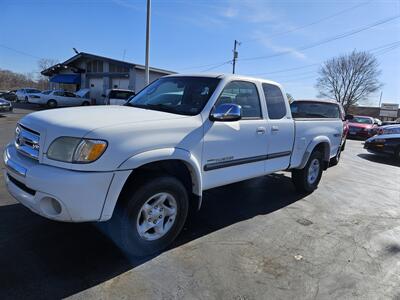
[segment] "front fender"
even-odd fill
[[[192,177],[193,187],[193,193],[199,197],[199,206],[201,205],[202,187],[202,181],[200,165],[195,157],[188,151],[178,148],[166,148],[162,149],[156,149],[136,154],[123,162],[115,172],[107,196],[103,209],[101,221],[104,221],[110,219],[121,192],[126,182],[133,170],[149,163],[166,160],[180,160],[184,162],[188,168]]]

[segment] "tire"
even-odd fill
[[[82,106],[88,106],[91,104],[87,101],[84,101],[82,104]]]
[[[56,108],[58,105],[56,100],[51,99],[51,101],[50,99],[47,103],[47,107],[50,108]]]
[[[317,189],[320,180],[322,175],[323,166],[322,153],[318,151],[314,151],[310,156],[308,161],[306,165],[303,169],[296,169],[292,170],[292,180],[297,191],[301,192],[310,193]],[[315,174],[310,174],[311,171]]]
[[[335,157],[334,157],[330,160],[330,164],[328,165],[332,166],[336,166],[339,162],[341,157],[342,147],[340,147]]]
[[[346,138],[342,146],[341,147],[341,151],[344,151],[345,150],[346,142]]]
[[[29,100],[27,96],[25,96],[25,102],[28,103],[29,103]]]
[[[170,176],[162,176],[151,179],[147,179],[132,191],[125,192],[116,208],[114,215],[111,221],[111,234],[117,244],[125,252],[130,255],[137,257],[143,257],[158,253],[168,247],[175,239],[181,231],[185,223],[188,213],[189,203],[188,192],[182,183],[174,177]],[[162,205],[157,206],[155,202],[165,197],[166,199]],[[175,206],[175,215],[172,215],[172,211]],[[144,228],[141,233],[140,227]],[[168,225],[171,221],[172,225]]]

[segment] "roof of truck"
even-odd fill
[[[220,78],[234,80],[255,80],[280,86],[282,86],[280,84],[274,81],[262,78],[260,78],[248,76],[236,74],[218,73],[192,73],[186,74],[182,73],[184,74],[175,74],[164,76],[165,77],[197,77],[216,78]]]

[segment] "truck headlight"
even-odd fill
[[[79,138],[69,137],[61,137],[54,140],[50,146],[47,152],[47,157],[50,159],[66,162],[73,163],[88,163],[92,162],[96,160],[103,154],[107,147],[107,142],[102,140],[83,139]]]

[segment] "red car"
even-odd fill
[[[348,132],[348,137],[353,138],[359,138],[366,139],[376,134],[378,127],[373,118],[372,117],[364,116],[352,116],[352,118],[348,118],[349,131]]]

